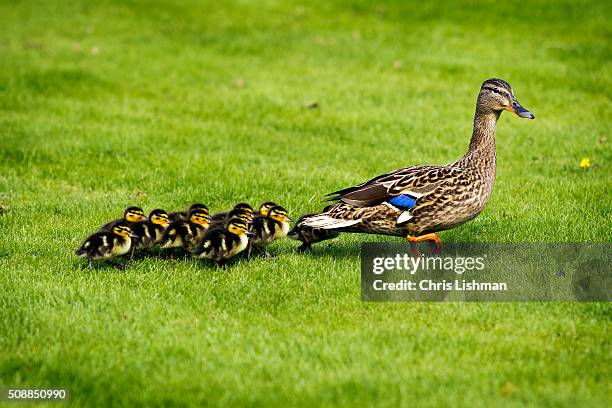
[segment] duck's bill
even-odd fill
[[[286,216],[285,219],[289,222],[294,222],[294,220],[288,216]]]
[[[518,116],[524,118],[535,119],[535,116],[528,110],[523,107],[518,101],[514,100],[512,105],[508,110],[513,112]]]
[[[131,233],[130,232],[129,237],[133,238],[137,238],[139,237],[138,235],[134,233]]]

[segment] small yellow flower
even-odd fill
[[[579,166],[584,169],[586,169],[590,167],[591,165],[590,159],[587,157],[588,158],[583,158],[580,162]]]

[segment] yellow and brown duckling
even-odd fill
[[[254,211],[252,207],[248,204],[242,202],[235,205],[230,211],[226,212],[217,213],[211,216],[210,219],[211,224],[219,224],[223,225],[232,218],[236,217],[244,219],[248,222],[253,217]]]
[[[253,218],[249,226],[250,230],[253,234],[249,243],[249,247],[247,253],[247,259],[251,254],[253,245],[264,252],[264,254],[268,254],[263,248],[275,240],[285,237],[288,233],[290,229],[289,223],[294,221],[288,215],[287,211],[281,206],[276,205],[269,209],[266,216],[259,215]]]
[[[277,206],[278,204],[275,203],[270,201],[268,201],[261,204],[260,205],[258,211],[260,216],[266,217],[268,214],[269,210],[273,207]]]
[[[136,249],[148,248],[161,242],[165,231],[170,223],[168,213],[162,209],[156,209],[151,211],[146,221],[137,222],[132,224],[132,232],[138,237],[133,239],[131,253],[131,257],[133,257]]]
[[[205,258],[210,259],[218,266],[223,266],[224,262],[238,254],[246,249],[249,241],[249,237],[252,233],[249,230],[249,226],[247,222],[240,218],[232,218],[227,223],[224,228],[217,228],[209,230],[201,241],[195,247],[192,252],[193,256],[201,259]]]
[[[102,231],[110,231],[113,226],[119,221],[125,221],[130,225],[134,223],[146,220],[147,218],[142,208],[134,206],[130,206],[125,209],[123,214],[123,218],[114,220],[104,224],[101,228]]]
[[[165,231],[159,245],[163,248],[177,248],[181,247],[188,250],[197,244],[204,236],[210,225],[209,219],[210,217],[208,207],[191,209],[188,221],[179,220],[171,223]]]
[[[93,260],[108,260],[118,256],[123,255],[129,252],[132,244],[132,240],[135,236],[132,231],[130,224],[126,221],[120,220],[113,224],[109,231],[101,231],[89,236],[75,253],[76,256],[88,259],[88,268],[91,269]]]
[[[169,218],[171,222],[182,220],[183,221],[188,221],[189,219],[189,215],[192,210],[199,209],[204,209],[208,212],[208,209],[204,204],[200,203],[193,203],[189,208],[187,211],[182,211],[174,212],[169,214]]]
[[[315,228],[310,226],[304,225],[303,220],[316,214],[305,214],[295,223],[294,228],[286,235],[291,239],[301,241],[302,245],[298,247],[298,251],[301,252],[312,249],[311,244],[335,238],[341,234],[337,231],[319,228]],[[331,207],[331,205],[324,208],[322,212],[328,211]]]

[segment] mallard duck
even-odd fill
[[[193,209],[190,212],[188,221],[184,221],[180,220],[172,222],[166,229],[160,242],[160,246],[165,249],[170,248],[177,248],[182,247],[186,250],[188,250],[203,238],[206,231],[209,227],[209,210],[205,207]]]
[[[171,222],[176,221],[182,220],[184,221],[188,221],[189,217],[189,213],[193,210],[198,209],[204,209],[208,212],[208,209],[204,204],[200,203],[193,203],[189,208],[187,211],[180,211],[174,212],[169,214],[169,219]]]
[[[270,201],[268,201],[261,204],[260,205],[258,211],[259,215],[265,217],[268,215],[268,211],[273,207],[277,206],[278,204],[275,203]]]
[[[253,247],[256,247],[267,255],[267,252],[263,248],[275,240],[285,237],[289,231],[290,227],[289,223],[294,221],[288,215],[287,210],[280,206],[276,205],[269,209],[266,216],[260,215],[255,216],[251,221],[249,225],[249,229],[253,234],[249,242],[247,253],[247,258],[250,258]]]
[[[164,233],[170,223],[168,213],[162,209],[155,209],[150,212],[147,220],[138,222],[132,224],[132,231],[137,237],[132,240],[131,257],[133,257],[136,249],[148,248],[160,242],[161,242]]]
[[[125,221],[121,220],[114,223],[109,231],[101,231],[89,236],[75,253],[76,256],[83,257],[88,259],[88,268],[91,269],[93,260],[107,260],[128,253],[132,243],[132,238],[137,237],[133,233],[130,225]]]
[[[233,218],[226,224],[225,228],[218,228],[209,230],[201,241],[195,247],[192,252],[192,255],[197,258],[205,258],[213,260],[217,266],[223,266],[224,262],[246,249],[251,233],[248,229],[248,224],[243,219],[237,218]]]
[[[302,222],[306,226],[344,232],[370,233],[406,237],[415,249],[416,242],[425,241],[433,243],[437,249],[441,249],[441,242],[436,232],[456,227],[476,217],[485,207],[494,185],[496,168],[496,154],[494,134],[496,123],[502,111],[506,110],[514,113],[520,117],[534,119],[534,115],[519,104],[510,85],[501,79],[489,79],[482,84],[477,100],[473,132],[467,152],[461,159],[446,165],[424,165],[407,167],[378,176],[357,186],[345,188],[329,194],[329,200],[338,202],[322,213],[306,217]]]
[[[113,226],[119,221],[125,221],[130,225],[133,223],[146,220],[147,219],[142,208],[134,206],[130,206],[125,209],[123,214],[123,218],[114,220],[107,223],[103,225],[100,229],[103,231],[110,231]]]
[[[302,245],[298,249],[299,252],[310,250],[313,243],[315,243],[335,238],[339,235],[338,231],[328,229],[316,228],[304,225],[303,221],[308,218],[318,214],[305,214],[297,221],[295,223],[294,228],[286,235],[291,239],[301,241]],[[324,208],[323,212],[328,211],[331,207],[331,205]]]
[[[217,213],[211,216],[210,219],[211,224],[220,225],[224,225],[232,218],[237,217],[245,219],[248,222],[253,217],[254,211],[252,207],[248,204],[242,202],[235,205],[230,211]]]

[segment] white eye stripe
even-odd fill
[[[486,86],[488,87],[484,87],[481,89],[485,89],[490,91],[496,94],[507,97],[507,98],[512,99],[510,95],[506,91],[490,87]]]

